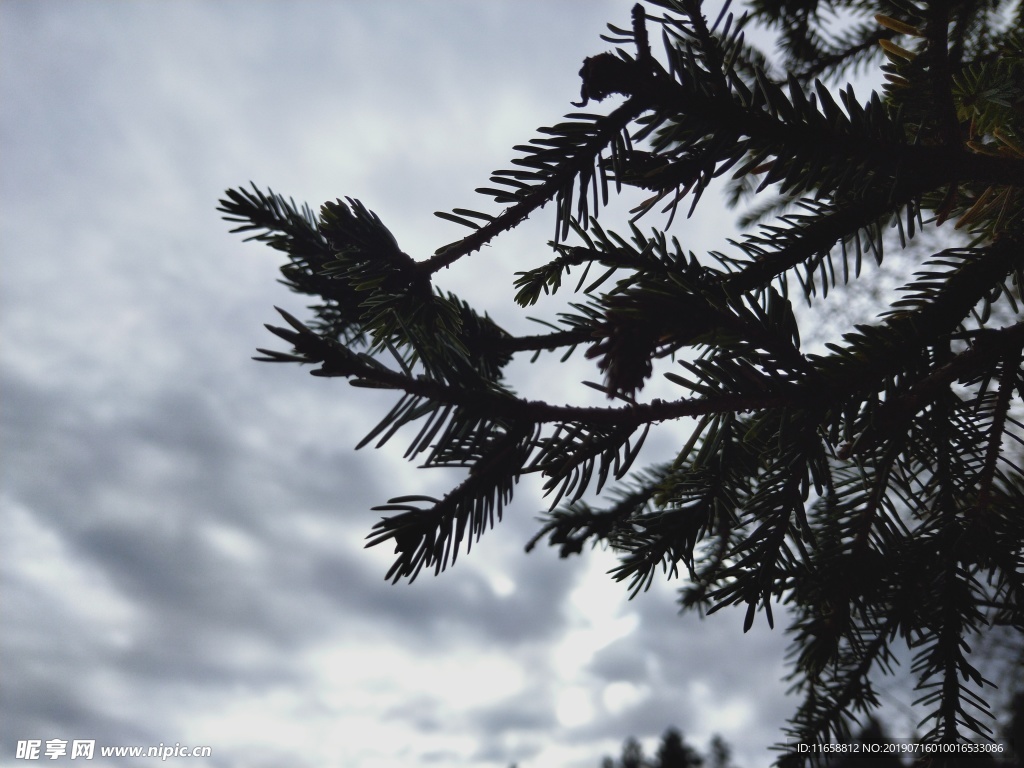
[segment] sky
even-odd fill
[[[795,701],[784,694],[785,634],[760,625],[742,634],[743,611],[724,611],[706,620],[677,614],[676,583],[660,583],[634,600],[606,575],[615,555],[598,550],[564,561],[548,548],[523,552],[546,505],[538,487],[522,483],[504,521],[445,574],[393,585],[384,580],[391,553],[362,546],[378,515],[370,509],[397,494],[443,494],[452,477],[418,471],[401,460],[402,439],[380,451],[352,449],[390,402],[298,368],[252,362],[256,347],[282,347],[261,325],[278,321],[274,304],[306,317],[305,301],[276,282],[281,259],[271,250],[231,234],[215,209],[225,189],[253,183],[313,204],[350,195],[378,213],[406,252],[423,259],[464,232],[432,212],[486,204],[472,191],[513,156],[511,148],[572,109],[582,58],[611,48],[599,38],[606,22],[628,27],[630,1],[464,1],[188,0],[140,2],[0,0],[0,393],[0,580],[0,766],[18,765],[16,743],[28,739],[95,740],[97,746],[209,745],[210,758],[166,761],[226,768],[597,766],[632,734],[651,748],[670,725],[702,750],[716,732],[732,745],[738,766],[762,768]],[[512,274],[549,260],[550,208],[440,279],[513,330],[527,328],[512,303]],[[589,368],[551,374],[520,364],[517,389],[559,402],[581,402]],[[674,230],[692,248],[718,247],[733,218],[714,204]],[[653,443],[669,450],[685,435],[685,425],[671,425]]]

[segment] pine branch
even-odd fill
[[[931,726],[928,740],[949,742],[985,732],[984,680],[965,640],[996,622],[1024,629],[1022,422],[1024,326],[1017,318],[1024,271],[1024,95],[1019,86],[1024,37],[993,20],[1006,4],[839,3],[844,10],[876,16],[831,33],[818,0],[753,0],[753,17],[723,13],[709,26],[699,0],[653,0],[634,9],[631,29],[611,28],[610,42],[635,46],[585,60],[578,108],[616,95],[625,101],[605,116],[577,112],[515,149],[514,168],[495,172],[483,192],[504,208],[497,216],[460,207],[437,215],[474,231],[420,262],[401,250],[383,223],[356,199],[327,203],[319,217],[272,192],[230,190],[219,208],[236,230],[287,254],[286,284],[321,301],[308,325],[282,311],[285,326],[269,328],[292,349],[261,352],[263,361],[313,363],[313,374],[395,393],[396,403],[359,445],[382,444],[412,427],[406,458],[427,467],[460,468],[468,474],[444,497],[398,496],[376,509],[386,514],[369,535],[369,545],[392,542],[397,554],[387,578],[413,580],[425,567],[440,573],[501,517],[521,476],[538,473],[551,505],[529,550],[545,537],[565,557],[596,543],[610,544],[621,560],[612,575],[636,595],[661,573],[689,578],[680,605],[713,613],[728,605],[745,606],[747,629],[763,608],[771,625],[774,601],[790,605],[795,688],[804,696],[789,733],[802,742],[849,738],[851,725],[879,704],[873,678],[891,671],[896,644],[906,643]],[[432,275],[508,231],[549,201],[555,203],[554,257],[516,276],[517,301],[522,308],[566,288],[583,295],[545,323],[549,332],[514,337],[460,298],[433,287]],[[825,311],[870,258],[882,269],[884,252],[900,248],[922,266],[876,321],[856,325],[817,355],[806,354],[788,288],[795,278],[810,309]],[[729,174],[729,205],[770,193],[773,202],[752,209],[765,222],[733,243],[733,252],[696,257],[663,231],[643,234],[634,222],[658,206],[672,218],[684,200],[692,214],[713,180]],[[561,405],[517,397],[502,378],[514,354],[558,351],[563,362],[580,345],[604,375],[603,384],[585,383],[619,402],[602,408]],[[693,428],[674,460],[645,471],[631,470],[650,425],[685,417]],[[846,71],[883,53],[888,87],[861,102],[850,87],[831,90],[812,78]],[[601,228],[594,217],[623,184],[647,192],[624,236]],[[743,38],[751,18],[778,29],[788,71],[780,72]],[[951,219],[970,243],[921,258],[922,228]],[[637,400],[657,361],[679,354],[665,380],[685,390],[678,399]],[[659,26],[665,50],[654,59],[648,32]],[[590,489],[612,499],[603,509],[582,501]]]
[[[402,513],[385,517],[375,525],[366,546],[371,547],[393,540],[398,557],[384,578],[396,583],[404,577],[413,582],[423,567],[434,567],[435,576],[456,561],[461,544],[465,540],[469,551],[474,541],[479,541],[484,532],[501,520],[503,507],[511,502],[514,486],[520,476],[517,468],[522,467],[529,453],[532,440],[530,432],[511,424],[503,435],[494,439],[471,469],[468,477],[441,500],[420,496],[395,497],[384,505],[374,507],[375,511]],[[418,505],[426,501],[430,505],[424,509]]]
[[[494,417],[539,423],[560,422],[576,422],[604,426],[636,427],[645,424],[722,412],[733,412],[779,406],[800,401],[805,396],[796,390],[757,394],[723,395],[713,398],[682,399],[673,401],[655,399],[649,403],[637,403],[617,408],[559,406],[540,401],[527,401],[500,390],[475,390],[422,377],[413,377],[390,369],[365,355],[357,355],[315,334],[286,312],[277,309],[294,330],[267,325],[268,330],[293,345],[297,353],[291,355],[260,349],[265,357],[256,359],[274,362],[281,361],[320,364],[311,374],[316,376],[350,378],[355,386],[396,390],[442,404],[458,406],[475,413],[486,413]]]
[[[592,169],[596,158],[637,116],[649,107],[640,99],[634,98],[628,100],[606,117],[595,123],[593,132],[584,143],[565,159],[551,167],[541,166],[544,172],[540,183],[523,189],[516,197],[517,202],[470,235],[441,249],[419,265],[419,271],[430,274],[449,266],[462,257],[480,249],[498,235],[519,225],[533,212],[561,193],[563,201],[571,201],[572,184],[576,178]],[[559,206],[560,220],[556,230],[563,238],[567,235],[569,218],[565,204]],[[586,188],[579,193],[585,196]]]

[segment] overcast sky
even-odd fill
[[[419,472],[401,462],[402,440],[390,451],[352,450],[390,402],[300,369],[252,362],[256,346],[282,346],[262,328],[278,304],[303,318],[305,302],[277,283],[278,255],[230,234],[214,208],[226,188],[253,182],[315,205],[342,195],[358,198],[381,216],[407,252],[421,259],[464,232],[431,212],[487,204],[472,192],[541,126],[557,122],[578,96],[582,58],[610,48],[598,38],[606,22],[629,26],[627,0],[475,2],[221,0],[146,2],[3,0],[0,4],[0,287],[2,427],[2,653],[0,765],[13,765],[18,739],[95,739],[98,745],[210,745],[216,768],[460,766],[594,767],[632,734],[651,745],[671,725],[702,749],[714,732],[732,743],[740,766],[762,768],[792,702],[783,695],[784,634],[761,627],[742,635],[742,612],[723,612],[706,621],[676,616],[674,584],[662,584],[634,601],[604,574],[615,560],[599,550],[564,562],[549,548],[523,554],[544,503],[536,487],[524,482],[504,522],[443,576],[393,586],[383,580],[391,552],[363,549],[376,505],[403,493],[443,494],[452,478]],[[512,273],[548,261],[549,209],[441,280],[512,326]],[[688,248],[719,247],[732,218],[709,203],[701,217],[676,228]],[[520,388],[562,402],[579,397],[577,379],[539,377],[521,369]]]

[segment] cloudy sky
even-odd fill
[[[18,739],[94,739],[98,745],[210,745],[215,768],[460,766],[595,767],[631,734],[651,745],[669,725],[703,749],[714,732],[733,744],[739,765],[760,768],[791,705],[782,682],[785,635],[759,627],[743,636],[741,613],[724,612],[707,621],[677,616],[671,583],[633,600],[604,574],[615,561],[600,550],[565,562],[546,549],[522,553],[545,501],[525,482],[503,524],[442,576],[393,586],[383,580],[391,553],[362,548],[376,515],[369,508],[402,493],[443,493],[452,478],[421,473],[400,461],[401,440],[385,451],[352,451],[389,402],[291,367],[252,362],[256,346],[276,346],[261,324],[275,321],[274,303],[305,317],[304,301],[278,284],[275,252],[231,235],[214,208],[224,189],[253,182],[315,205],[338,196],[357,197],[382,217],[407,252],[422,259],[463,232],[431,212],[481,204],[474,192],[541,125],[556,123],[578,96],[580,61],[610,47],[598,38],[606,22],[629,26],[628,0],[499,1],[187,0],[140,2],[4,0],[0,3],[0,283],[2,438],[0,765],[13,765]],[[514,327],[512,273],[547,261],[552,213],[546,211],[442,280]],[[732,217],[710,207],[676,232],[693,249],[717,246]],[[577,379],[532,376],[524,365],[518,387],[562,402],[580,397]]]

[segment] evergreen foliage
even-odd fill
[[[632,736],[624,742],[620,758],[616,760],[606,756],[601,763],[602,768],[703,768],[733,768],[731,761],[731,751],[727,744],[717,735],[712,738],[709,754],[705,756],[685,741],[679,729],[671,728],[665,732],[653,758],[645,757],[642,745]]]
[[[481,193],[496,205],[494,214],[465,209],[437,214],[471,231],[419,261],[405,253],[379,218],[356,199],[328,201],[318,213],[256,186],[228,191],[219,208],[238,231],[283,252],[285,284],[316,299],[308,322],[282,312],[285,324],[268,327],[290,351],[261,350],[261,361],[314,363],[314,374],[396,393],[396,404],[360,445],[382,445],[401,431],[411,435],[406,456],[426,467],[463,467],[465,478],[443,497],[397,496],[382,506],[368,543],[394,546],[393,582],[442,570],[499,520],[521,476],[538,474],[552,503],[531,546],[545,539],[565,557],[602,542],[622,555],[614,575],[636,594],[661,571],[689,576],[680,603],[690,609],[745,608],[745,626],[783,604],[792,637],[792,684],[803,699],[779,747],[783,760],[800,760],[785,744],[844,740],[878,705],[877,678],[889,672],[900,649],[909,648],[927,742],[950,743],[991,735],[986,681],[971,653],[972,638],[996,623],[1024,629],[1024,479],[1021,468],[1024,325],[1018,304],[1024,268],[1024,4],[1007,0],[835,0],[755,0],[742,17],[724,10],[709,22],[698,0],[651,0],[635,8],[630,28],[609,27],[615,50],[585,60],[577,110],[529,141]],[[551,260],[518,274],[516,301],[525,308],[575,284],[576,301],[538,336],[511,335],[480,310],[434,284],[439,271],[474,253],[548,202],[555,210]],[[524,354],[555,369],[579,348],[597,364],[608,406],[563,405],[520,398],[504,377],[509,361]],[[724,251],[697,256],[661,230],[643,231],[636,221],[650,212],[691,215],[715,179],[724,179],[729,204],[742,205],[745,233]],[[800,338],[842,299],[844,285],[881,275],[894,250],[918,269],[874,321],[857,325],[816,353],[804,350]],[[662,463],[630,471],[651,425],[684,418],[693,427],[690,438]],[[600,209],[625,187],[645,192],[626,233],[614,233],[595,221]],[[777,31],[782,59],[776,65],[744,39],[754,24]],[[887,86],[862,101],[843,78],[880,66]],[[657,365],[679,393],[672,399],[642,397]],[[922,254],[925,229],[950,247]],[[603,509],[583,501],[586,492],[606,493]],[[608,98],[613,108],[583,111]]]

